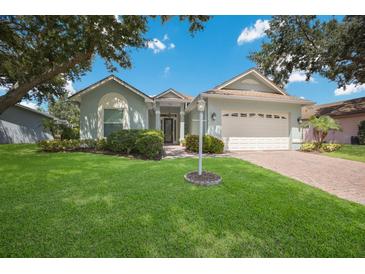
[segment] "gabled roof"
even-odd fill
[[[342,116],[358,114],[365,113],[365,97],[358,98],[344,101],[340,101],[326,104],[310,106],[302,109],[302,118],[307,119],[314,115],[323,116],[321,115],[338,116]]]
[[[70,96],[69,99],[75,99],[81,95],[93,90],[98,87],[112,80],[125,87],[128,89],[144,98],[146,102],[151,102],[153,101],[151,97],[136,88],[114,75],[111,75],[89,86]]]
[[[164,91],[153,97],[154,100],[173,100],[180,99],[187,102],[190,102],[193,98],[192,96],[188,96],[181,93],[172,88],[170,88],[165,91]],[[170,93],[173,94],[178,98],[162,98],[166,95]]]
[[[225,88],[229,85],[245,77],[246,76],[251,74],[262,81],[269,86],[278,93],[280,94],[287,95],[287,93],[286,92],[271,81],[255,68],[251,68],[240,74],[226,81],[219,85],[214,88],[216,90],[220,90]]]
[[[41,115],[48,118],[57,120],[58,118],[48,113],[47,113],[40,111],[34,109],[20,104],[16,104],[16,105],[13,106],[27,111],[28,111],[32,112],[36,114]]]
[[[254,91],[239,90],[221,89],[222,90],[215,89],[207,91],[202,94],[203,97],[216,97],[236,99],[251,100],[268,101],[288,103],[292,103],[304,105],[309,105],[314,103],[309,100],[302,99],[294,96],[278,94],[277,93],[273,93]]]

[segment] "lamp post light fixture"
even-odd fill
[[[203,138],[203,115],[205,108],[205,102],[203,99],[199,99],[197,103],[197,109],[199,113],[199,157],[198,170],[198,174],[201,175],[202,175],[202,156]]]
[[[198,172],[196,171],[188,172],[188,173],[184,175],[185,180],[193,184],[206,186],[215,185],[221,183],[222,179],[221,176],[218,175],[211,172],[204,171],[204,173],[203,173],[202,168],[202,164],[203,142],[203,116],[205,109],[205,102],[200,96],[197,102],[197,109],[199,113],[199,155]]]

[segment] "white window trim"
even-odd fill
[[[104,138],[104,109],[116,109],[123,110],[123,121],[122,123],[123,129],[130,129],[129,116],[129,114],[128,109],[129,109],[127,100],[120,94],[115,92],[105,94],[99,101],[98,108],[98,117],[97,134],[97,138]]]

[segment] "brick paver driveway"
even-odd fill
[[[230,156],[245,160],[303,182],[321,189],[338,196],[339,197],[360,203],[365,204],[365,163],[358,162],[308,153],[293,151],[260,151],[256,152],[250,151],[241,151],[239,152],[231,152]]]

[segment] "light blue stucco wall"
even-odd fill
[[[302,134],[297,120],[301,114],[301,105],[295,104],[282,103],[272,102],[254,101],[250,100],[238,100],[215,98],[207,98],[207,112],[208,122],[206,132],[208,134],[221,138],[221,129],[222,131],[221,117],[222,111],[243,110],[256,112],[260,111],[265,112],[274,112],[289,113],[289,136],[291,139],[291,149],[298,149],[302,138]],[[212,112],[216,112],[216,119],[214,122],[211,118]]]
[[[50,119],[45,116],[26,109],[20,107],[14,106],[8,109],[0,115],[0,143],[34,143],[43,140],[53,139],[52,135],[48,130],[44,129],[43,124],[44,119]]]
[[[126,100],[128,104],[129,124],[131,129],[143,129],[148,128],[148,108],[144,98],[114,81],[110,81],[88,92],[81,96],[80,109],[80,137],[83,139],[97,139],[98,111],[99,102],[104,95],[113,92],[121,94]]]

